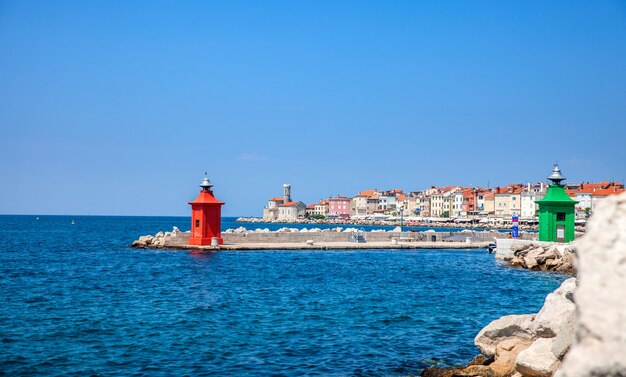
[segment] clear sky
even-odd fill
[[[282,195],[282,183],[292,183],[294,199],[310,203],[337,193],[350,196],[365,188],[401,188],[406,191],[447,184],[491,186],[545,179],[557,159],[569,181],[625,180],[626,176],[626,1],[218,1],[57,1],[0,1],[0,213],[53,214],[187,215],[205,170],[215,185],[216,196],[225,202],[224,215],[260,215],[267,198]]]

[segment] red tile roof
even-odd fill
[[[283,202],[285,200],[282,198],[274,197],[276,198],[272,198],[268,201],[279,201]]]
[[[365,190],[356,195],[358,196],[356,197],[368,197],[376,192],[376,190]]]
[[[297,204],[301,202],[286,202],[288,203],[280,204],[279,207],[289,207],[297,205]]]

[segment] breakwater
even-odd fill
[[[420,232],[380,231],[363,232],[355,229],[336,228],[332,229],[308,229],[284,228],[277,231],[271,231],[264,229],[249,231],[242,228],[228,230],[221,233],[225,244],[218,247],[196,246],[189,245],[190,232],[182,232],[176,227],[170,232],[159,232],[154,235],[145,235],[134,241],[131,246],[139,248],[176,248],[209,250],[216,249],[242,250],[257,249],[279,249],[283,248],[296,249],[313,249],[317,248],[326,249],[334,248],[345,249],[384,248],[481,248],[503,234],[496,231],[481,231],[439,232],[430,231]],[[536,238],[536,234],[523,232],[522,236],[531,239]]]

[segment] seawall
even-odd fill
[[[237,250],[270,249],[333,249],[402,248],[482,248],[493,241],[495,237],[503,235],[498,232],[481,232],[473,231],[451,232],[382,232],[378,231],[368,232],[351,232],[327,230],[323,231],[305,231],[290,230],[273,232],[267,231],[238,231],[222,232],[224,243],[219,249]],[[143,236],[133,243],[133,247],[193,249],[216,249],[206,246],[201,247],[189,245],[190,232],[181,232],[174,228],[173,232],[160,232],[153,236]],[[534,234],[524,234],[531,238]],[[361,242],[355,242],[357,236]]]

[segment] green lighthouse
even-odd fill
[[[574,240],[575,206],[578,202],[569,197],[566,192],[564,186],[561,185],[561,181],[565,180],[557,164],[555,163],[552,175],[547,178],[553,183],[549,185],[546,195],[541,199],[536,201],[539,207],[539,241],[564,242],[570,242]]]

